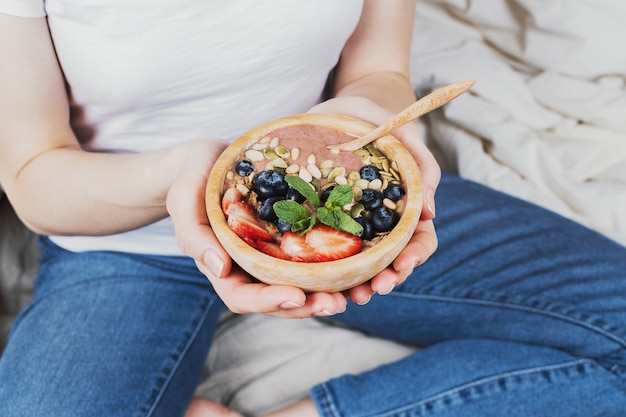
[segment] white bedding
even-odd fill
[[[626,245],[626,54],[621,52],[626,34],[626,2],[619,0],[576,0],[558,1],[520,0],[505,2],[489,0],[432,0],[419,4],[413,48],[412,75],[417,91],[426,91],[437,86],[463,79],[477,79],[471,94],[462,96],[428,118],[431,136],[442,150],[444,166],[466,177],[532,201],[579,221]]]
[[[626,3],[622,0],[431,0],[418,2],[412,57],[412,79],[419,96],[445,84],[466,79],[477,79],[473,90],[425,118],[429,141],[445,169],[511,194],[530,200],[576,220],[626,245],[626,56],[623,52],[626,35]],[[229,317],[220,329],[216,347],[210,354],[208,369],[212,374],[197,392],[254,415],[306,395],[307,386],[345,372],[356,372],[410,353],[413,349],[334,327],[328,328],[315,321],[287,321],[257,316]]]

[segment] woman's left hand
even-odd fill
[[[421,133],[416,123],[410,123],[392,132],[406,147],[414,157],[422,174],[424,197],[421,218],[408,244],[390,266],[367,282],[352,289],[347,292],[351,300],[360,304],[366,303],[373,293],[387,294],[396,286],[403,282],[410,275],[414,268],[424,263],[436,250],[438,243],[437,237],[432,220],[435,216],[434,195],[440,180],[441,172],[439,165],[432,154],[423,141]],[[338,97],[324,102],[312,108],[309,112],[318,113],[343,114],[363,119],[378,125],[393,117],[393,113],[370,100],[362,97]]]

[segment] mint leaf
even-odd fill
[[[314,226],[316,222],[316,218],[314,217],[310,217],[312,218],[303,219],[297,222],[292,225],[291,230],[294,232],[300,232],[301,235],[303,235],[310,230]]]
[[[320,206],[320,202],[318,194],[311,187],[308,183],[298,176],[294,175],[285,176],[285,181],[293,188],[297,191],[303,196],[310,201],[313,206],[318,207]]]
[[[354,197],[354,192],[351,186],[347,185],[338,185],[333,188],[325,204],[327,208],[334,207],[342,208],[346,205],[351,203]]]
[[[310,218],[310,212],[304,207],[298,203],[292,200],[280,200],[273,204],[274,213],[275,212],[279,219],[293,226],[295,224],[303,220]]]
[[[352,234],[358,236],[362,235],[363,229],[362,225],[355,220],[348,214],[342,211],[338,211],[339,224],[338,229]]]
[[[335,229],[340,230],[359,236],[363,232],[363,227],[350,216],[339,208],[331,208],[323,207],[318,209],[318,217],[321,223],[325,224]]]

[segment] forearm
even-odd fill
[[[31,229],[43,234],[103,235],[125,231],[145,225],[166,216],[165,200],[170,186],[185,163],[185,158],[193,151],[205,156],[209,165],[216,146],[210,143],[194,142],[166,150],[137,154],[112,154],[85,152],[81,148],[69,124],[70,108],[63,75],[57,61],[46,20],[11,17],[0,13],[0,92],[0,180],[18,214]],[[202,150],[191,149],[201,146]]]
[[[166,216],[165,201],[167,191],[182,163],[183,153],[174,149],[140,154],[115,154],[93,153],[71,148],[58,148],[43,152],[30,161],[13,177],[5,179],[5,188],[18,214],[31,229],[42,234],[62,234],[98,235],[115,233],[140,227]]]
[[[392,2],[381,0],[366,0],[360,23],[344,48],[336,73],[334,85],[334,96],[359,96],[367,98],[396,114],[416,100],[410,81],[410,48],[412,37],[415,8],[415,0],[399,0]]]

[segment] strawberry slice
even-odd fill
[[[315,254],[313,249],[305,241],[305,237],[295,232],[288,231],[283,234],[280,248],[286,255],[290,257],[292,261],[301,262],[313,262]]]
[[[253,208],[243,201],[237,201],[229,204],[226,210],[227,222],[230,228],[240,237],[247,242],[254,241],[272,241],[273,239],[269,232],[264,228],[256,217],[256,213]]]
[[[224,213],[228,217],[227,212],[228,208],[231,204],[236,202],[243,201],[243,196],[240,191],[236,188],[232,187],[225,191],[221,201],[221,206]]]
[[[316,224],[310,231],[305,234],[305,242],[309,247],[313,248],[314,254],[313,260],[316,262],[322,262],[340,259],[359,253],[362,248],[362,240],[358,237],[352,234],[338,230],[323,224]]]
[[[264,253],[274,257],[286,260],[290,260],[292,258],[284,252],[281,248],[279,244],[271,242],[263,241],[257,241],[255,244],[257,249]]]

